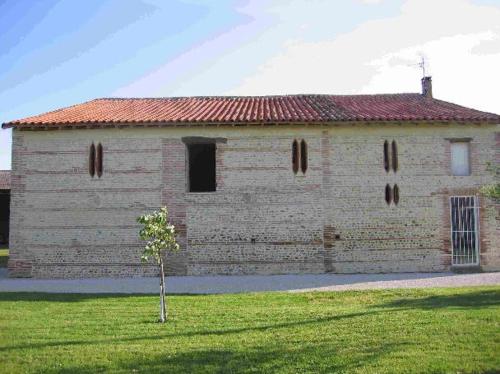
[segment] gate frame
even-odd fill
[[[450,229],[451,261],[451,267],[476,267],[480,265],[480,220],[479,211],[480,207],[479,196],[475,195],[453,195],[449,197],[449,202],[450,224]],[[475,239],[476,257],[476,261],[471,263],[463,264],[455,264],[453,254],[454,250],[453,245],[453,227],[452,204],[452,198],[474,198],[474,208],[473,208],[475,216],[475,230],[476,234]]]

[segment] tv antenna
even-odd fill
[[[421,54],[421,58],[420,62],[419,62],[415,64],[411,64],[408,66],[418,66],[421,70],[422,68],[422,76],[425,77],[426,75],[426,67],[428,67],[427,59],[422,55]]]
[[[422,70],[423,77],[427,76],[426,75],[426,71],[425,73],[426,67],[426,61],[424,56],[421,56],[421,60],[418,64],[418,65]]]

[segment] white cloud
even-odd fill
[[[382,3],[383,0],[359,0],[361,3],[366,4],[378,4]]]
[[[363,7],[356,2],[342,2],[326,0],[253,0],[246,2],[242,2],[235,10],[245,22],[211,39],[190,47],[185,53],[165,62],[155,70],[136,81],[115,91],[115,95],[147,95],[168,96],[175,95],[226,94],[240,85],[243,80],[258,71],[258,67],[263,64],[292,43],[308,40],[331,39],[341,30],[352,29],[357,23],[375,16],[366,11],[362,16],[353,13]],[[363,6],[367,9],[372,7]]]
[[[216,94],[247,95],[304,93],[340,93],[419,92],[421,72],[417,65],[421,55],[426,55],[428,72],[433,75],[435,97],[490,111],[500,112],[500,103],[496,98],[495,88],[500,85],[500,74],[496,74],[500,61],[500,7],[478,5],[469,0],[406,0],[397,13],[387,7],[387,2],[376,0],[356,0],[350,8],[337,1],[313,0],[276,0],[264,2],[252,1],[244,4],[237,10],[248,18],[246,23],[193,47],[184,54],[166,63],[157,70],[128,86],[117,90],[114,94],[131,96],[212,95]],[[371,20],[363,22],[353,14],[360,6],[373,13]],[[374,11],[383,7],[384,12]]]
[[[312,92],[335,93],[414,92],[420,90],[420,70],[415,66],[408,66],[418,63],[422,52],[428,59],[434,79],[435,95],[444,99],[500,113],[500,107],[494,90],[500,85],[500,74],[496,74],[500,60],[499,42],[500,34],[500,8],[475,5],[465,0],[409,0],[401,8],[401,13],[394,17],[366,22],[352,31],[333,38],[306,42],[298,40],[288,40],[274,56],[257,68],[256,73],[243,79],[241,84],[229,91],[230,94],[256,94]]]
[[[376,74],[371,78],[370,82],[361,89],[360,93],[370,93],[375,91],[390,92],[400,91],[406,87],[413,87],[418,90],[418,82],[415,78],[415,66],[412,66],[420,53],[428,58],[428,75],[433,75],[433,92],[435,97],[456,102],[468,106],[489,111],[500,112],[500,106],[496,92],[500,81],[500,76],[494,73],[500,63],[500,51],[495,53],[488,47],[492,53],[481,53],[482,45],[491,41],[496,36],[492,31],[474,34],[459,35],[439,39],[393,52],[370,62],[370,65],[376,68]]]

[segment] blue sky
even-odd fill
[[[242,0],[89,0],[83,1],[61,0],[0,0],[0,122],[28,116],[99,97],[120,96],[247,95],[256,94],[418,92],[421,73],[415,65],[422,55],[427,59],[429,72],[433,75],[435,96],[464,105],[500,113],[500,102],[496,91],[500,84],[500,1],[490,0],[261,0],[250,1]],[[2,130],[0,134],[0,169],[10,169],[11,130]]]

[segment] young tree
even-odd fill
[[[141,261],[145,262],[152,258],[155,260],[159,267],[160,279],[160,318],[159,322],[164,323],[167,318],[167,308],[165,300],[165,283],[164,264],[166,251],[175,251],[179,250],[179,246],[176,241],[174,226],[169,223],[167,208],[163,207],[158,211],[148,214],[140,216],[137,221],[144,226],[139,233],[140,238],[146,241],[145,248],[141,256]]]

